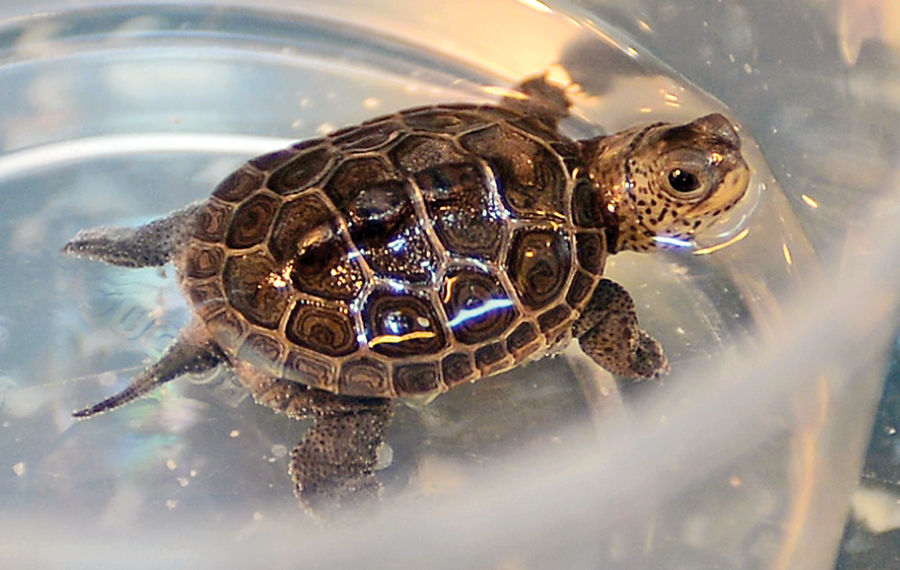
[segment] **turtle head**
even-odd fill
[[[602,207],[618,221],[618,235],[613,251],[631,250],[642,251],[690,245],[694,234],[709,226],[732,208],[745,195],[751,173],[741,154],[741,141],[732,123],[717,112],[680,125],[660,123],[634,128],[588,141],[585,147],[592,184],[602,197]]]

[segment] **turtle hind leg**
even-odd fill
[[[384,436],[393,414],[392,404],[386,399],[346,397],[307,387],[296,382],[270,377],[244,362],[237,362],[234,369],[242,382],[253,394],[255,401],[295,419],[312,418],[313,423],[308,432],[292,451],[289,469],[299,502],[311,515],[325,519],[344,518],[363,508],[375,505],[380,495],[381,485],[374,473],[378,449],[384,441]]]
[[[195,373],[212,369],[224,360],[224,356],[209,338],[204,340],[201,325],[192,322],[181,334],[178,338],[166,351],[160,359],[136,376],[127,387],[120,392],[90,407],[74,412],[73,417],[83,419],[118,408],[145,395],[157,387],[186,373]]]
[[[82,230],[62,248],[62,252],[70,255],[98,260],[114,265],[132,268],[154,266],[161,266],[168,262],[184,238],[190,221],[203,203],[194,203],[165,217],[136,228],[114,227],[115,228],[101,227]]]
[[[639,327],[633,300],[627,291],[620,285],[608,279],[601,279],[590,301],[573,328],[573,335],[577,337],[584,352],[605,369],[617,375],[638,379],[645,378],[659,378],[669,372],[669,364],[659,343]]]

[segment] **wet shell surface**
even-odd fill
[[[456,385],[511,368],[570,339],[570,330],[603,272],[610,230],[572,216],[590,208],[579,170],[579,146],[537,120],[493,106],[449,105],[403,111],[254,159],[223,181],[197,215],[190,237],[175,259],[180,282],[197,315],[229,359],[247,361],[266,374],[345,395],[385,397],[438,393]]]

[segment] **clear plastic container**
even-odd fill
[[[898,313],[900,178],[898,170],[898,14],[891,2],[739,1],[519,2],[162,2],[11,0],[0,7],[0,263],[5,295],[0,300],[0,557],[6,567],[192,567],[277,566],[349,567],[822,568],[832,565],[869,432]],[[380,479],[385,483],[384,506],[374,520],[324,529],[298,510],[287,474],[287,455],[306,427],[253,404],[227,373],[184,379],[133,405],[86,422],[73,422],[70,411],[108,395],[165,348],[189,315],[169,272],[125,270],[61,257],[57,249],[81,227],[140,223],[208,194],[217,181],[250,156],[394,109],[445,101],[496,100],[498,89],[548,67],[563,68],[583,87],[566,132],[580,138],[647,120],[680,120],[723,108],[742,123],[754,169],[753,200],[704,244],[732,243],[709,254],[616,255],[608,273],[635,294],[643,324],[666,346],[674,371],[665,383],[619,387],[575,351],[452,391],[423,409],[399,406]]]

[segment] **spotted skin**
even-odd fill
[[[746,190],[749,180],[750,172],[740,152],[740,138],[730,121],[721,114],[711,114],[684,125],[657,123],[585,142],[588,153],[598,158],[589,163],[589,176],[592,186],[599,190],[599,201],[595,202],[595,208],[604,208],[618,219],[618,232],[612,252],[631,250],[645,252],[666,247],[668,242],[656,238],[666,238],[688,242],[694,234],[706,228],[735,206]],[[695,184],[673,186],[672,172],[690,172]]]
[[[740,139],[729,121],[716,113],[682,125],[656,123],[582,141],[569,140],[556,127],[569,113],[565,91],[537,76],[523,82],[497,105],[442,105],[402,111],[252,159],[220,183],[209,198],[140,228],[102,228],[80,232],[63,251],[127,267],[160,266],[171,260],[195,317],[170,350],[123,391],[75,415],[82,418],[111,410],[184,373],[226,364],[260,403],[296,419],[314,417],[313,427],[292,453],[291,472],[301,503],[319,515],[377,496],[380,488],[373,474],[377,451],[390,418],[392,398],[428,399],[455,386],[504,371],[561,348],[574,336],[588,355],[611,372],[630,378],[658,378],[669,370],[661,346],[639,327],[632,299],[622,287],[602,277],[607,255],[623,250],[650,251],[690,237],[733,207],[745,193],[750,173],[740,154]]]

